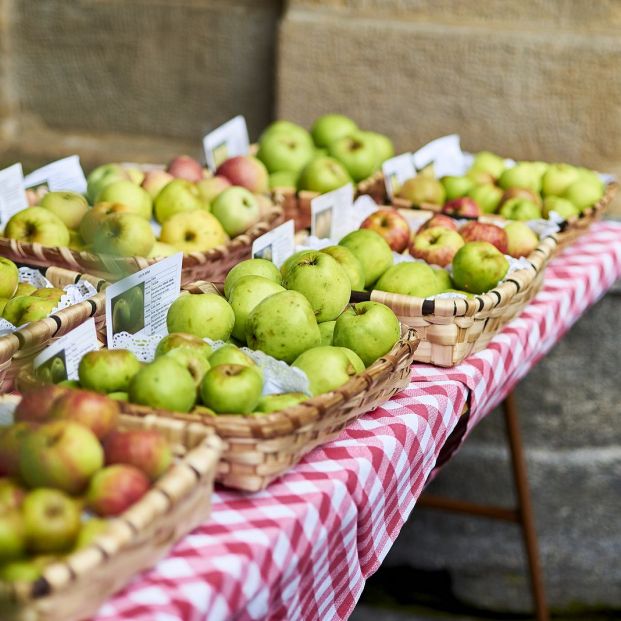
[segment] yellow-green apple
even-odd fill
[[[218,219],[225,231],[230,237],[234,237],[246,231],[249,227],[257,222],[260,217],[260,208],[257,199],[250,191],[243,187],[234,186],[226,189],[218,195],[211,205],[211,210],[214,216]]]
[[[140,470],[131,465],[115,464],[101,470],[91,479],[86,496],[86,502],[89,509],[98,515],[104,517],[120,515],[144,496],[149,489],[150,482],[147,476]]]
[[[118,164],[113,163],[102,165],[96,168],[88,175],[87,182],[87,197],[91,203],[94,203],[97,196],[106,186],[120,180],[129,180],[129,176],[124,168]]]
[[[561,196],[571,184],[577,180],[578,176],[578,171],[576,167],[563,163],[549,164],[548,169],[542,177],[541,190],[544,196]]]
[[[18,326],[47,317],[58,303],[54,300],[47,300],[32,296],[21,296],[13,298],[7,302],[3,312],[3,317],[13,325]]]
[[[24,282],[20,282],[17,287],[13,296],[13,297],[30,296],[37,291],[36,286],[30,283]]]
[[[53,213],[64,223],[66,227],[73,230],[77,229],[83,216],[85,215],[89,208],[87,201],[82,195],[74,192],[64,191],[55,191],[46,193],[39,205]]]
[[[371,137],[367,136],[364,132],[356,131],[330,142],[328,146],[328,154],[342,163],[345,168],[354,181],[358,182],[369,177],[378,169],[380,162],[378,155],[375,148],[375,140]]]
[[[114,399],[116,401],[129,401],[129,397],[127,392],[123,391],[117,391],[109,393],[107,395],[110,399]]]
[[[10,260],[0,256],[0,298],[11,298],[16,293],[19,283],[19,274],[17,266]]]
[[[107,216],[102,220],[93,240],[93,249],[98,253],[122,256],[148,256],[155,243],[155,237],[149,221],[132,213],[115,213]]]
[[[364,364],[352,350],[350,357],[345,353],[344,348],[327,345],[312,348],[304,352],[294,361],[292,366],[299,368],[305,373],[309,380],[310,391],[313,396],[334,390],[347,382],[361,370],[364,370]],[[357,369],[350,359],[351,354],[359,359],[359,369]]]
[[[416,232],[416,234],[420,233],[425,230],[430,228],[439,227],[445,228],[451,230],[457,231],[458,227],[457,223],[455,219],[447,215],[443,214],[435,214],[423,223]]]
[[[481,215],[481,209],[475,200],[470,197],[462,197],[460,198],[454,199],[445,203],[442,208],[442,213],[455,217],[477,217]]]
[[[268,171],[264,163],[258,158],[251,156],[235,156],[224,161],[216,170],[216,175],[224,177],[230,181],[232,185],[242,187],[253,193],[265,193],[269,191],[268,176]]]
[[[235,321],[235,314],[229,303],[219,295],[214,293],[199,294],[183,295],[176,299],[170,307],[167,314],[167,325],[169,333],[180,332],[192,334],[201,338],[209,338],[213,340],[229,340]]]
[[[206,360],[208,360],[213,351],[212,347],[202,339],[192,334],[178,332],[174,332],[161,339],[156,348],[155,357],[167,354],[175,349],[181,348],[194,350]]]
[[[0,515],[4,512],[17,509],[21,506],[26,493],[27,492],[13,480],[8,478],[0,478]]]
[[[205,204],[209,204],[223,191],[232,185],[229,180],[222,176],[217,175],[209,178],[203,179],[197,183],[197,186],[202,199]]]
[[[465,196],[474,188],[474,182],[468,176],[445,176],[440,179],[445,191],[445,200],[451,200]]]
[[[432,268],[433,271],[440,288],[444,290],[452,289],[453,285],[449,272],[447,270],[440,268]]]
[[[495,182],[495,178],[490,173],[480,170],[472,169],[467,172],[465,176],[473,182],[476,186],[481,185],[493,185]]]
[[[506,254],[517,258],[530,255],[535,249],[539,242],[538,237],[526,223],[518,221],[508,222],[504,229],[508,241]]]
[[[562,197],[572,202],[577,207],[580,212],[584,211],[585,209],[594,205],[601,199],[604,193],[604,184],[595,176],[580,175],[577,181],[568,186],[566,190],[563,192]]]
[[[225,344],[213,353],[209,360],[212,367],[223,365],[238,365],[250,367],[263,379],[263,370],[255,362],[252,358],[233,344]]]
[[[92,244],[96,233],[105,217],[112,214],[127,213],[133,213],[130,207],[121,203],[113,203],[104,202],[96,204],[90,209],[86,213],[79,226],[80,235],[86,244]]]
[[[80,550],[86,548],[96,541],[98,537],[110,529],[110,522],[104,519],[92,517],[82,524],[74,544],[74,550]]]
[[[147,171],[143,180],[141,186],[151,197],[153,201],[168,183],[174,180],[175,177],[163,170],[156,169],[156,170]]]
[[[248,366],[233,364],[225,364],[212,367],[205,376],[200,389],[202,403],[217,413],[233,413],[246,414],[254,411],[261,396],[263,383],[261,376]]]
[[[441,285],[432,268],[424,262],[403,262],[393,266],[387,270],[377,282],[375,288],[378,290],[424,298],[440,293],[442,289]]]
[[[542,200],[539,194],[527,189],[523,188],[510,188],[504,192],[500,204],[501,206],[509,200],[516,198],[520,198],[527,199],[536,204],[540,206],[542,205]]]
[[[391,140],[385,135],[372,131],[362,131],[361,133],[368,139],[372,140],[375,151],[378,165],[381,165],[384,161],[393,157],[395,153],[394,146]]]
[[[328,254],[339,263],[349,278],[352,290],[360,291],[364,289],[364,282],[365,280],[363,268],[360,262],[352,252],[344,246],[335,245],[327,247],[320,250],[323,253]],[[290,265],[294,264],[296,260],[292,260]]]
[[[286,120],[278,120],[269,124],[263,131],[259,137],[259,144],[267,136],[278,133],[295,134],[304,134],[313,141],[308,131],[300,125]]]
[[[240,278],[253,275],[263,277],[273,281],[280,285],[282,282],[281,272],[272,262],[265,259],[257,258],[243,261],[234,266],[227,274],[224,284],[224,294],[228,298],[235,284]]]
[[[467,243],[458,251],[453,260],[453,281],[457,288],[471,293],[480,294],[493,289],[505,276],[509,267],[509,263],[503,254],[494,246],[488,242],[481,241]]]
[[[141,186],[145,176],[145,173],[137,167],[129,167],[124,169],[130,181],[136,185]]]
[[[442,205],[445,200],[445,191],[443,185],[435,178],[424,175],[419,175],[410,179],[406,180],[397,192],[397,196],[406,200],[416,206],[427,204]]]
[[[498,180],[498,185],[504,190],[511,188],[522,188],[530,190],[538,194],[541,190],[541,179],[542,173],[530,162],[519,162],[514,167],[504,170]]]
[[[167,243],[156,240],[151,250],[147,256],[147,258],[160,258],[170,256],[180,251],[171,245]]]
[[[507,254],[508,246],[508,242],[507,235],[504,229],[494,224],[473,221],[467,223],[459,229],[459,233],[465,242],[480,241],[486,241],[492,244],[503,254]]]
[[[19,473],[19,457],[21,444],[31,431],[31,425],[26,422],[18,422],[11,425],[0,429],[0,476],[18,477]]]
[[[230,292],[229,298],[229,302],[235,314],[235,323],[232,332],[232,336],[241,342],[245,341],[246,326],[249,314],[255,307],[259,303],[267,297],[274,294],[285,290],[282,286],[270,279],[260,276],[249,275],[237,279],[234,286]]]
[[[286,259],[282,264],[280,268],[280,273],[284,279],[290,266],[297,262],[298,259],[305,253],[309,251],[308,249],[304,250],[300,250],[295,252]]]
[[[334,329],[335,324],[337,320],[333,320],[318,323],[321,337],[321,345],[332,345]]]
[[[70,390],[58,397],[50,408],[48,418],[52,420],[66,420],[78,423],[90,429],[99,440],[103,439],[116,427],[120,415],[120,411],[117,403],[103,395],[95,392],[83,390]]]
[[[225,244],[229,241],[229,237],[216,217],[204,210],[196,210],[194,211],[177,213],[165,221],[162,227],[160,238],[162,242],[186,253],[203,252]]]
[[[290,266],[283,280],[283,286],[287,289],[299,292],[308,299],[315,314],[317,322],[335,320],[348,303],[351,295],[351,285],[349,277],[339,263],[328,254],[317,251],[309,251],[301,255],[299,259]]]
[[[443,267],[450,264],[455,254],[464,243],[464,241],[458,232],[442,227],[432,227],[417,234],[412,238],[409,250],[411,255],[416,258],[425,260],[429,263]]]
[[[26,552],[26,535],[22,517],[19,511],[14,509],[10,510],[0,511],[0,564],[20,558]]]
[[[14,420],[17,422],[26,422],[35,424],[39,424],[48,420],[50,409],[58,398],[66,393],[59,386],[51,385],[37,387],[35,390],[26,391],[23,395],[21,400],[14,411]]]
[[[385,271],[393,264],[393,255],[390,247],[384,238],[378,232],[368,229],[360,229],[347,234],[338,244],[344,247],[351,251],[361,264],[365,276],[364,287],[367,288],[373,284],[381,275]]]
[[[185,367],[192,377],[196,386],[199,386],[205,374],[210,369],[210,364],[200,352],[190,347],[176,348],[165,354],[184,367]]]
[[[51,562],[49,556],[46,555],[26,560],[20,559],[9,562],[0,566],[0,581],[9,582],[26,582],[30,583],[34,582],[41,577],[43,570],[47,564]]]
[[[169,162],[165,171],[175,178],[183,179],[195,183],[203,179],[203,167],[197,160],[187,155],[182,155],[174,158]]]
[[[2,316],[5,307],[9,300],[8,298],[0,298],[0,316]]]
[[[97,195],[96,202],[101,202],[122,203],[129,207],[131,212],[147,220],[151,219],[153,208],[153,202],[151,197],[146,190],[128,180],[120,180],[106,186]]]
[[[247,322],[246,339],[249,346],[253,349],[258,349],[280,360],[291,363],[304,351],[320,344],[321,337],[313,309],[308,300],[300,293],[296,291],[285,291],[270,296],[259,303],[252,311]]]
[[[495,185],[489,184],[482,184],[480,185],[476,185],[468,192],[467,196],[473,200],[479,208],[482,213],[495,213],[500,205],[503,195],[503,190]]]
[[[20,476],[29,487],[50,487],[60,489],[71,494],[78,494],[84,490],[90,478],[103,464],[103,450],[95,434],[87,427],[71,421],[60,420],[44,424],[27,434],[20,443],[19,460]]]
[[[172,462],[172,454],[170,446],[167,440],[159,431],[151,429],[116,430],[107,437],[104,445],[105,465],[122,464],[132,465],[142,471],[152,482],[160,477],[170,466]]]
[[[261,397],[255,409],[255,412],[266,413],[277,412],[294,406],[308,399],[309,397],[303,393],[295,392],[290,393],[282,393],[266,395]]]
[[[269,177],[269,186],[270,190],[282,188],[291,188],[295,189],[297,186],[299,176],[297,172],[287,171],[276,171],[278,172],[271,173]]]
[[[318,156],[309,161],[301,171],[298,180],[298,190],[305,190],[315,192],[322,194],[339,188],[351,182],[352,180],[349,174],[340,162],[333,158],[326,156]]]
[[[389,352],[400,337],[400,324],[394,312],[388,307],[380,303],[369,301],[355,304],[344,311],[336,321],[333,342],[335,346],[347,348],[355,352],[367,367],[379,358]]]
[[[154,212],[156,220],[163,224],[167,220],[177,213],[188,212],[207,208],[207,204],[203,200],[201,194],[197,185],[184,179],[174,179],[163,188],[156,197],[154,201]]]
[[[43,207],[29,207],[17,213],[10,218],[4,230],[4,236],[18,241],[30,243],[38,243],[44,246],[57,247],[67,246],[70,239],[69,230],[58,216]]]
[[[350,135],[358,129],[357,124],[351,119],[344,115],[335,113],[325,114],[317,118],[312,125],[311,132],[315,145],[320,148],[326,148],[334,141],[344,136]]]
[[[80,510],[78,503],[60,490],[43,488],[31,491],[24,500],[22,507],[22,514],[27,546],[30,552],[39,553],[59,553],[69,551],[73,546],[81,527]]]
[[[521,198],[513,198],[504,203],[500,209],[499,214],[506,219],[527,221],[528,220],[538,219],[542,217],[542,211],[540,206],[530,200]]]
[[[122,391],[127,391],[131,379],[140,369],[142,365],[131,351],[120,349],[102,349],[89,352],[83,356],[79,363],[78,372],[80,384],[85,389],[101,393],[106,393]]]
[[[375,231],[381,235],[389,245],[394,252],[401,253],[407,248],[410,237],[410,231],[409,226],[404,217],[400,215],[396,209],[385,208],[387,209],[380,209],[368,216],[361,224],[359,228],[367,228]]]
[[[481,151],[475,155],[471,166],[471,170],[475,170],[485,172],[496,178],[500,177],[505,167],[504,159],[501,157],[489,151]]]
[[[52,300],[58,303],[63,295],[66,293],[63,289],[52,287],[45,287],[40,289],[36,289],[31,295],[36,298]]]
[[[579,214],[578,208],[569,200],[556,196],[547,196],[543,202],[543,210],[542,208],[543,217],[547,219],[550,217],[550,213],[553,211],[566,220]]]
[[[267,130],[260,140],[257,156],[265,165],[269,173],[288,172],[296,174],[315,156],[315,150],[311,136],[302,128],[290,130]]]

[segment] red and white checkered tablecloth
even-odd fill
[[[244,494],[222,491],[215,495],[212,519],[181,541],[167,558],[135,580],[101,608],[96,621],[215,621],[227,619],[308,620],[346,619],[352,611],[366,579],[381,563],[422,491],[446,439],[455,428],[468,397],[471,402],[470,428],[486,415],[571,326],[587,307],[599,299],[621,274],[621,225],[601,224],[550,264],[542,291],[520,317],[510,323],[484,350],[451,370],[415,364],[411,386],[393,400],[347,427],[336,440],[311,452],[297,467],[261,494]]]

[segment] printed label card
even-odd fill
[[[73,155],[48,164],[26,176],[24,180],[24,184],[27,189],[37,189],[42,186],[46,186],[49,191],[60,191],[65,190],[85,194],[87,187],[87,182],[80,164],[79,156]]]
[[[350,183],[338,189],[321,195],[311,200],[311,235],[320,239],[330,239],[336,242],[350,231],[351,214],[353,209],[353,201],[354,191],[353,184]]]
[[[417,170],[421,170],[430,164],[433,164],[435,176],[439,179],[440,177],[452,175],[459,176],[464,175],[467,169],[466,160],[460,146],[460,137],[456,134],[452,134],[433,140],[414,153],[412,157],[415,166]]]
[[[386,190],[389,197],[393,198],[405,181],[416,176],[416,171],[411,153],[407,152],[387,160],[382,164],[382,171],[384,175]]]
[[[285,260],[295,252],[295,241],[294,237],[295,233],[293,220],[289,220],[254,240],[252,247],[252,258],[262,258],[271,261],[279,268]]]
[[[15,214],[28,207],[28,202],[25,191],[24,181],[22,167],[21,163],[17,163],[7,168],[0,171],[0,232],[4,227],[10,218]]]
[[[203,146],[206,163],[210,170],[215,171],[219,165],[229,158],[248,154],[250,145],[247,127],[245,119],[242,115],[238,115],[203,137]]]

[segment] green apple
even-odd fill
[[[98,518],[92,518],[82,524],[74,544],[74,550],[78,550],[86,548],[97,540],[99,536],[107,532],[110,528],[110,522],[104,519]]]
[[[311,129],[311,134],[316,146],[320,148],[326,148],[334,141],[344,136],[350,135],[358,129],[357,124],[351,119],[341,114],[332,113],[320,116],[315,121]]]
[[[145,257],[149,254],[155,243],[155,237],[149,221],[137,215],[129,213],[109,214],[102,220],[93,240],[93,249],[98,253],[128,257],[137,256]]]
[[[296,136],[304,135],[312,140],[308,131],[300,125],[286,120],[277,120],[268,125],[263,131],[260,136],[258,141],[260,144],[262,140],[268,136],[278,133],[282,133],[292,135],[298,135]]]
[[[230,181],[224,177],[216,174],[215,176],[200,180],[197,184],[198,189],[202,200],[205,205],[210,205],[211,203],[219,194],[232,185]]]
[[[361,229],[352,232],[347,235],[339,242],[339,246],[347,248],[358,260],[362,266],[365,277],[364,286],[366,288],[370,287],[393,263],[393,255],[390,247],[383,237],[378,233],[369,229]]]
[[[83,356],[79,363],[78,372],[80,384],[85,389],[101,393],[108,393],[122,391],[127,391],[131,379],[141,368],[141,364],[131,351],[120,349],[102,349],[89,352]]]
[[[347,382],[358,373],[355,366],[350,360],[350,356],[358,356],[352,351],[348,356],[342,347],[326,346],[318,346],[304,352],[294,361],[292,366],[299,368],[307,375],[312,395],[316,396],[334,390]],[[364,369],[364,364],[359,360],[359,368]]]
[[[296,251],[285,260],[280,267],[280,273],[283,279],[285,277],[290,267],[296,263],[302,255],[309,251],[308,249],[304,250]]]
[[[150,220],[152,216],[153,206],[153,202],[148,192],[139,186],[128,180],[120,180],[105,186],[97,195],[96,202],[103,202],[120,203],[124,204],[130,208],[132,213],[145,219]]]
[[[70,240],[69,230],[62,221],[52,212],[42,207],[29,207],[17,213],[10,218],[4,230],[4,236],[21,242],[32,243],[38,243],[44,246],[55,247],[67,246]]]
[[[137,167],[130,167],[125,169],[127,175],[130,181],[135,184],[141,186],[145,178],[145,173]]]
[[[296,291],[285,291],[268,297],[258,304],[251,313],[247,321],[246,339],[249,346],[253,349],[258,349],[280,360],[291,363],[303,352],[320,344],[321,337],[313,309],[306,297]]]
[[[41,576],[44,566],[48,561],[44,564],[40,563],[38,557],[33,560],[17,560],[0,565],[0,582],[34,582]],[[43,557],[47,559],[50,557]]]
[[[103,189],[108,185],[120,180],[128,180],[129,176],[125,170],[118,164],[105,164],[96,168],[88,175],[87,182],[87,197],[91,203],[94,203],[96,198]]]
[[[444,287],[441,284],[434,271],[428,264],[421,262],[402,262],[391,267],[382,275],[375,285],[375,289],[388,292],[424,298],[440,293]]]
[[[525,222],[517,221],[512,221],[507,224],[504,229],[507,237],[507,254],[517,258],[530,255],[534,251],[540,241],[537,236]]]
[[[104,218],[109,215],[119,213],[133,213],[129,207],[121,203],[99,203],[87,211],[79,226],[79,232],[82,239],[88,244],[92,243],[99,228]]]
[[[10,510],[0,511],[0,564],[19,558],[24,554],[26,547],[25,531],[22,518],[18,510]]]
[[[469,190],[467,196],[473,199],[480,208],[483,213],[495,213],[499,206],[503,197],[503,193],[502,189],[494,185],[488,184],[484,184],[480,185],[476,185]]]
[[[581,212],[597,203],[602,197],[604,193],[604,187],[602,182],[597,178],[583,176],[567,187],[563,193],[562,197],[572,202],[577,208]]]
[[[151,250],[147,256],[147,258],[162,258],[174,255],[180,250],[167,243],[156,240]]]
[[[269,186],[271,190],[282,188],[291,188],[295,189],[297,186],[299,176],[297,172],[285,171],[278,171],[269,175]]]
[[[234,327],[235,319],[235,314],[229,303],[219,295],[214,293],[183,295],[174,301],[168,311],[167,318],[168,332],[184,332],[203,338],[207,337],[213,340],[228,340]]]
[[[321,249],[320,252],[327,254],[337,261],[349,278],[352,290],[359,291],[364,290],[364,283],[365,279],[362,264],[350,250],[344,246],[336,245],[338,246],[331,246]]]
[[[488,242],[468,242],[458,251],[453,260],[453,281],[458,289],[477,294],[484,293],[494,288],[505,276],[509,268],[509,263],[502,253],[494,246]]]
[[[465,196],[474,188],[474,182],[466,176],[445,176],[440,180],[444,188],[446,200],[451,200]]]
[[[194,335],[180,332],[174,332],[162,338],[157,345],[155,353],[156,357],[164,355],[173,350],[179,348],[190,348],[196,351],[207,361],[213,352],[212,347],[202,339]]]
[[[155,217],[159,223],[163,223],[177,213],[182,213],[200,209],[204,209],[208,206],[203,199],[200,191],[196,184],[184,179],[174,179],[162,189],[155,199],[154,204]]]
[[[578,177],[578,171],[575,167],[568,164],[559,163],[549,165],[548,169],[542,178],[542,193],[546,196],[561,196],[565,191]]]
[[[64,191],[60,192],[59,191],[46,193],[40,202],[40,206],[55,214],[65,225],[68,229],[77,230],[81,220],[89,208],[87,201],[82,195],[74,192]]]
[[[10,260],[0,256],[0,298],[4,298],[7,299],[13,297],[16,293],[19,283],[19,274],[17,266]]]
[[[2,317],[17,327],[27,323],[42,319],[50,314],[57,304],[56,300],[47,300],[31,296],[20,296],[9,300],[5,306]]]
[[[369,301],[356,304],[346,309],[336,321],[333,340],[334,346],[347,348],[355,352],[367,367],[391,350],[400,337],[400,323],[394,312],[388,307],[380,303]]]
[[[395,153],[394,146],[391,140],[386,135],[371,131],[359,132],[367,138],[371,140],[373,143],[376,155],[378,165],[381,165],[384,161],[393,157]]]
[[[155,170],[151,170],[146,172],[140,185],[151,197],[153,201],[164,187],[169,183],[174,180],[174,176],[163,170],[157,169]]]
[[[267,131],[260,138],[257,156],[265,165],[269,173],[283,172],[298,173],[316,155],[312,139],[306,130],[298,128],[302,131],[294,130]]]
[[[294,406],[308,399],[309,397],[303,393],[294,392],[292,393],[283,393],[266,395],[261,397],[255,409],[255,412],[264,413],[268,413],[277,412]]]
[[[298,260],[290,266],[283,280],[283,286],[287,289],[297,291],[305,296],[312,306],[317,322],[334,320],[343,310],[349,301],[351,294],[351,284],[347,274],[337,261],[328,254],[316,251],[308,251],[300,256]]]
[[[375,147],[375,140],[371,137],[365,135],[365,132],[356,131],[331,142],[328,147],[328,154],[332,157],[341,162],[354,181],[358,182],[369,177],[378,169],[380,162]]]
[[[151,363],[143,367],[130,380],[128,394],[130,402],[147,406],[158,409],[162,409],[186,413],[192,409],[196,400],[196,388],[195,379],[186,366],[173,359],[169,354],[157,358]]]
[[[513,198],[505,202],[498,213],[503,217],[510,220],[519,220],[524,221],[538,219],[542,217],[542,210],[538,205],[528,199],[518,198]]]
[[[481,151],[475,155],[471,168],[473,170],[483,172],[488,174],[495,178],[499,178],[505,169],[504,159],[497,155],[488,151]]]
[[[205,252],[211,249],[228,243],[229,238],[219,221],[212,214],[202,210],[177,213],[165,221],[162,228],[160,237],[161,241],[185,253],[200,252]]]
[[[348,172],[340,162],[333,158],[325,156],[319,156],[311,160],[301,171],[298,181],[298,190],[303,190],[315,192],[322,194],[335,190],[351,182],[352,180]]]
[[[522,188],[530,190],[536,193],[540,193],[541,189],[541,172],[530,162],[519,162],[514,167],[505,169],[499,178],[498,184],[502,189],[506,190],[510,188]]]
[[[409,250],[412,257],[425,260],[428,263],[443,267],[450,264],[457,250],[464,244],[464,240],[458,232],[440,226],[428,228],[418,233],[411,240]]]
[[[250,367],[256,372],[263,381],[263,370],[257,365],[253,359],[235,345],[230,343],[224,345],[213,353],[209,360],[211,368],[222,365],[238,365]]]
[[[543,202],[543,217],[547,219],[550,217],[550,213],[553,211],[566,220],[579,214],[578,208],[570,201],[558,196],[550,195],[545,198]]]
[[[332,320],[318,323],[321,337],[321,345],[332,345],[334,329],[336,320]]]
[[[453,284],[449,273],[447,270],[440,268],[432,268],[437,281],[441,289],[444,290],[452,288]]]
[[[234,186],[222,191],[213,202],[211,208],[212,213],[219,221],[226,232],[230,237],[234,237],[244,232],[259,220],[260,216],[260,209],[258,201],[252,193],[244,187]]]
[[[20,446],[19,457],[19,468],[21,477],[29,487],[49,487],[59,489],[71,494],[78,494],[84,490],[91,476],[103,466],[104,459],[103,450],[96,435],[88,428],[78,423],[66,420],[60,420],[44,424],[25,436]]]
[[[111,392],[107,394],[108,397],[116,401],[125,401],[125,402],[129,401],[129,396],[127,392],[123,391],[114,391],[116,392]]]
[[[495,182],[495,178],[491,174],[484,171],[472,169],[467,172],[465,176],[469,179],[476,185],[493,185]]]
[[[205,376],[201,385],[200,391],[202,403],[217,413],[233,413],[246,414],[255,410],[261,396],[263,384],[261,377],[251,368],[246,366],[233,364],[225,364],[212,367]]]
[[[396,193],[398,197],[403,198],[411,203],[415,206],[419,206],[427,204],[442,205],[445,201],[446,195],[444,187],[441,182],[432,177],[421,175],[417,175],[416,177],[406,180]]]
[[[232,290],[238,280],[246,276],[260,276],[271,280],[280,285],[282,281],[281,273],[277,267],[272,262],[265,259],[258,258],[243,261],[234,266],[228,273],[225,279],[224,286],[225,297],[229,298]]]
[[[166,355],[182,366],[186,368],[194,380],[196,386],[199,386],[204,376],[211,366],[207,359],[203,356],[201,352],[191,347],[181,347],[170,350]]]
[[[285,290],[282,286],[270,279],[259,276],[248,275],[237,279],[233,288],[230,292],[229,298],[229,302],[235,314],[235,324],[232,332],[232,336],[241,342],[245,341],[246,326],[249,314],[262,300],[274,294]]]

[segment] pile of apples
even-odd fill
[[[47,317],[58,304],[65,291],[61,289],[51,287],[38,289],[30,283],[20,283],[18,268],[13,262],[0,256],[0,316],[14,325],[18,326]]]
[[[146,172],[112,163],[95,168],[89,175],[86,196],[67,191],[56,191],[33,195],[35,204],[14,215],[5,227],[3,236],[25,242],[36,242],[46,246],[67,246],[77,251],[85,250],[120,256],[165,257],[180,251],[187,253],[202,252],[226,243],[232,238],[244,232],[259,220],[268,197],[268,173],[262,163],[251,155],[231,158],[222,164],[214,176],[190,156],[180,156],[173,159],[164,170],[151,170]]]
[[[281,120],[270,124],[259,137],[257,157],[265,164],[270,174],[269,179],[270,188],[295,188],[320,193],[324,193],[337,189],[350,182],[359,182],[369,177],[381,168],[382,163],[394,155],[393,145],[389,138],[376,132],[361,130],[353,120],[341,114],[326,114],[316,119],[310,131],[292,122]]]
[[[431,171],[425,171],[417,176],[404,182],[395,195],[406,200],[415,206],[433,205],[444,213],[459,217],[477,217],[483,214],[497,214],[507,219],[525,221],[549,217],[553,211],[566,220],[572,218],[598,202],[604,194],[605,185],[596,172],[564,163],[548,163],[537,161],[521,161],[510,167],[506,165],[505,159],[491,152],[483,151],[475,155],[471,168],[464,176],[447,176],[437,180]]]
[[[156,430],[122,430],[117,427],[119,412],[118,403],[101,395],[86,391],[66,391],[57,386],[47,386],[26,394],[16,408],[13,425],[0,428],[0,581],[31,581],[37,579],[46,565],[88,545],[108,528],[107,518],[119,515],[140,499],[172,463],[172,454],[166,439]]]

